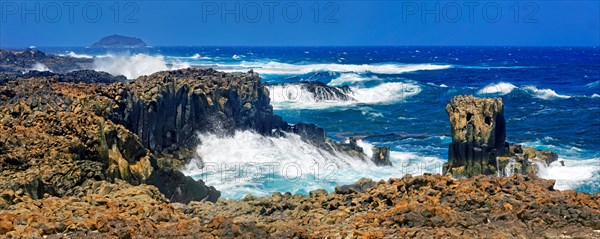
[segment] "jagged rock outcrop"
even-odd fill
[[[525,174],[535,174],[538,170],[537,162],[546,166],[558,159],[557,155],[551,151],[537,150],[519,145],[507,143],[505,140],[506,136],[506,127],[503,113],[503,106],[501,98],[478,98],[471,96],[455,96],[446,107],[449,116],[452,130],[452,142],[449,146],[448,155],[448,163],[444,165],[443,173],[458,177],[468,177],[480,174],[502,176],[510,176],[516,173]]]
[[[458,177],[463,176],[472,176],[480,174],[493,175],[497,171],[496,162],[496,157],[504,153],[505,145],[506,129],[503,111],[502,98],[478,98],[471,96],[455,96],[445,108],[450,118],[452,133],[452,143],[450,143],[448,153],[448,165],[444,172]]]
[[[116,101],[116,105],[107,116],[113,121],[123,125],[130,130],[138,135],[144,146],[155,152],[171,154],[185,148],[194,147],[198,144],[196,134],[208,132],[226,135],[231,134],[236,130],[254,130],[259,133],[267,135],[271,133],[273,129],[282,129],[287,130],[289,126],[280,117],[273,114],[269,101],[268,93],[261,83],[260,78],[257,74],[228,74],[212,70],[186,69],[181,70],[161,72],[139,78],[132,83],[112,86],[109,90],[110,94]]]
[[[101,180],[114,181],[120,178],[133,185],[160,182],[155,184],[159,190],[174,201],[206,200],[207,196],[214,201],[218,194],[216,190],[185,176],[179,171],[161,168],[156,157],[142,143],[138,136],[121,125],[109,120],[106,116],[117,103],[115,99],[110,97],[110,88],[115,85],[101,84],[85,84],[66,82],[60,82],[58,76],[47,78],[34,78],[23,80],[10,81],[5,85],[0,87],[0,129],[0,169],[0,189],[7,190],[22,191],[31,198],[40,198],[45,194],[60,196],[73,195],[74,191],[86,180]],[[199,191],[206,194],[199,195]]]
[[[64,56],[50,55],[38,50],[30,49],[26,49],[24,50],[0,50],[0,72],[11,74],[20,74],[31,70],[35,70],[36,66],[42,67],[46,67],[51,71],[57,73],[66,73],[75,70],[92,69],[93,59],[83,58],[66,57]]]

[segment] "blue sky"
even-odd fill
[[[118,34],[138,37],[155,46],[209,46],[213,45],[222,46],[292,46],[401,45],[540,46],[600,46],[600,1],[399,1],[239,1],[108,1],[4,1],[0,2],[0,48],[14,48],[30,46],[88,46],[105,35]]]

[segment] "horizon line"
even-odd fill
[[[539,48],[558,48],[562,47],[569,48],[595,48],[600,47],[600,45],[147,45],[149,46],[137,47],[129,47],[107,48],[98,47],[93,49],[129,49],[144,48],[167,47],[243,47],[286,47],[291,48],[314,47],[363,47],[367,48],[372,47],[482,47],[486,48],[497,47],[510,47]],[[34,48],[32,49],[41,48],[93,48],[89,46],[37,46],[33,45],[29,46],[2,46],[0,43],[0,49],[13,50],[20,50]]]

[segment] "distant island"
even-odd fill
[[[101,39],[97,42],[91,45],[92,48],[121,48],[138,47],[142,47],[147,46],[145,42],[138,38],[132,37],[124,36],[113,34],[114,35],[107,36]]]

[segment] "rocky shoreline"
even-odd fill
[[[561,237],[600,238],[600,193],[593,194],[553,190],[553,181],[535,177],[534,161],[549,163],[558,157],[553,153],[506,143],[501,100],[458,96],[446,107],[452,123],[453,142],[449,147],[449,163],[443,171],[459,179],[438,175],[408,176],[379,182],[363,179],[352,185],[340,186],[332,193],[317,189],[306,196],[276,193],[268,197],[256,198],[250,195],[239,201],[220,199],[220,191],[201,181],[183,175],[178,169],[194,158],[198,132],[231,135],[237,130],[252,130],[265,136],[278,137],[291,133],[299,134],[303,140],[328,151],[347,154],[359,160],[372,160],[379,166],[390,166],[388,147],[373,148],[373,158],[369,159],[352,137],[344,144],[327,139],[324,130],[315,125],[301,122],[291,125],[273,113],[267,87],[256,73],[230,74],[207,69],[189,69],[160,72],[131,81],[104,73],[87,70],[72,58],[53,56],[31,50],[22,52],[0,51],[0,59],[12,59],[0,66],[0,237],[107,238],[181,237],[186,238],[301,238],[496,237],[500,238]],[[44,62],[58,73],[32,71],[22,74],[36,62]],[[342,93],[317,84],[306,84],[307,88],[337,97]]]

